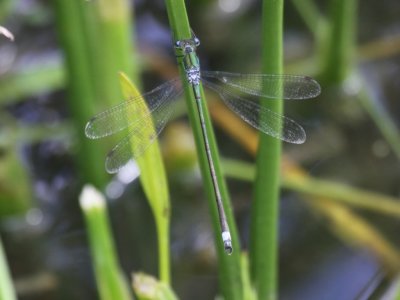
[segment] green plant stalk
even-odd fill
[[[368,210],[372,212],[384,214],[394,217],[400,217],[400,206],[398,198],[388,196],[352,187],[347,185],[326,180],[318,179],[310,177],[298,176],[289,176],[284,174],[281,178],[281,187],[290,190],[298,192],[310,196],[311,201],[318,198],[325,198],[336,201],[361,209]],[[222,159],[221,162],[225,176],[236,179],[246,181],[253,182],[256,174],[256,169],[254,164],[241,161],[229,159]]]
[[[309,30],[315,35],[317,35],[319,30],[318,27],[321,16],[318,9],[315,4],[316,3],[312,0],[292,0],[292,2],[295,7],[299,13],[302,17]]]
[[[128,285],[119,267],[116,253],[112,238],[109,221],[107,213],[105,200],[102,195],[91,186],[85,186],[80,197],[80,203],[83,211],[90,244],[90,248],[94,267],[97,286],[99,290],[100,298],[104,300],[116,299],[121,300],[130,300],[131,298]]]
[[[320,13],[318,8],[313,0],[292,0],[292,2],[310,31],[313,33],[314,37],[317,42],[316,48],[316,53],[327,53],[328,49],[328,36],[329,38],[328,29],[328,22],[325,16]],[[317,65],[319,66],[322,62],[313,62],[313,65]],[[324,59],[324,57],[320,54],[318,59]],[[303,73],[305,68],[302,68]],[[309,74],[309,72],[306,73]]]
[[[89,141],[84,136],[84,128],[87,121],[102,108],[121,102],[122,96],[119,86],[118,74],[121,70],[133,76],[132,68],[130,38],[130,9],[126,0],[112,0],[92,1],[70,0],[72,1],[56,0],[55,5],[60,36],[66,53],[70,90],[69,106],[73,117],[81,146],[78,159],[81,171],[85,181],[92,182],[99,187],[104,186],[107,179],[103,163],[106,151],[111,147],[104,143]],[[107,139],[108,144],[114,143],[116,139]]]
[[[250,263],[252,280],[258,295],[259,299],[267,299],[271,300],[277,298],[278,245],[277,236],[278,226],[279,186],[281,151],[281,141],[266,135],[261,134],[257,156],[257,173],[254,188],[254,197],[251,209],[250,240]],[[277,74],[282,73],[283,67],[283,0],[263,0],[262,47],[262,73]],[[267,101],[263,104],[267,108],[278,113],[282,113],[283,108],[283,104],[281,100]]]
[[[54,2],[59,38],[65,52],[66,65],[68,76],[69,102],[68,102],[80,146],[77,159],[79,168],[84,181],[91,182],[99,187],[104,186],[107,179],[106,173],[104,171],[104,165],[100,162],[104,161],[104,151],[99,151],[99,145],[87,139],[84,135],[84,128],[86,123],[96,112],[95,106],[96,96],[93,88],[91,68],[89,58],[89,50],[87,50],[83,12],[84,6],[90,3],[78,0],[64,1],[66,0],[56,0]]]
[[[191,88],[187,81],[182,63],[178,62],[181,76],[185,91],[185,96],[189,117],[194,135],[195,139],[200,168],[202,173],[203,181],[211,213],[211,217],[214,233],[215,243],[218,257],[219,277],[220,288],[225,299],[242,299],[243,293],[241,275],[241,268],[240,247],[237,232],[226,186],[225,181],[222,175],[219,160],[218,150],[208,111],[205,102],[204,94],[202,91],[201,104],[204,114],[205,124],[210,146],[211,154],[214,164],[216,175],[222,198],[228,224],[231,232],[233,248],[233,253],[229,256],[225,253],[222,241],[218,214],[212,180],[209,169],[201,127],[194,96]],[[186,11],[185,5],[183,0],[166,0],[168,15],[173,33],[174,40],[191,39],[191,32]]]
[[[157,234],[158,244],[158,251],[159,275],[160,281],[169,285],[171,284],[170,273],[170,248],[169,250],[170,244],[170,213],[164,213],[164,214],[158,217],[156,221]]]
[[[11,276],[8,267],[6,258],[1,239],[1,236],[0,239],[0,300],[17,300],[17,298],[15,290],[13,285]]]
[[[97,53],[99,60],[93,61],[93,71],[95,72],[93,80],[95,82],[96,88],[103,105],[109,106],[121,102],[122,98],[122,94],[120,88],[118,73],[123,72],[133,79],[136,84],[138,83],[138,69],[134,67],[132,56],[135,57],[134,45],[132,45],[131,36],[132,35],[131,28],[132,21],[130,17],[131,13],[129,2],[126,0],[100,0],[93,3],[94,25],[92,29],[93,37],[89,46],[92,53]]]
[[[340,84],[353,72],[355,65],[355,48],[356,42],[355,38],[357,14],[357,0],[330,0],[330,10],[329,23],[327,33],[327,40],[321,35],[319,36],[320,40],[320,43],[325,43],[327,47],[321,47],[322,62],[322,78],[325,83],[334,84]]]

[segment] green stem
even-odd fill
[[[292,2],[310,31],[316,36],[318,33],[318,26],[321,16],[319,11],[313,0],[292,0]]]
[[[328,31],[328,22],[325,16],[320,13],[317,6],[313,0],[292,0],[292,2],[310,31],[314,34],[314,39],[317,41],[316,46],[316,53],[327,53],[329,44],[327,42],[329,36]],[[303,73],[310,74],[307,70],[308,68],[304,66],[300,66]],[[321,63],[313,61],[316,59],[313,59],[312,65],[319,66]],[[288,71],[288,66],[285,66],[285,70]],[[325,57],[320,56],[319,59],[324,59]],[[309,70],[311,71],[315,73],[315,70]]]
[[[72,0],[68,1],[62,0],[55,0],[55,7],[59,33],[66,56],[68,74],[70,97],[68,102],[75,125],[81,148],[78,152],[78,160],[80,169],[86,182],[91,182],[100,187],[104,186],[107,179],[103,163],[106,152],[109,146],[104,143],[96,142],[87,139],[84,135],[85,124],[99,109],[98,103],[103,103],[102,108],[118,103],[123,99],[119,87],[118,72],[122,71],[132,75],[132,63],[131,59],[129,6],[127,0],[110,0],[92,1]],[[107,139],[108,143],[114,139]]]
[[[131,12],[128,0],[100,0],[94,3],[94,16],[95,16],[93,33],[94,39],[92,38],[89,48],[92,53],[97,53],[99,60],[93,61],[94,69],[93,80],[96,85],[97,92],[101,92],[98,97],[107,107],[122,101],[122,94],[120,88],[118,73],[121,72],[126,73],[138,86],[138,68],[134,68],[132,56],[135,56],[134,49],[131,38],[131,27],[132,21],[130,16]]]
[[[325,47],[321,47],[322,53],[322,64],[323,62],[322,72],[323,80],[327,83],[335,84],[343,82],[353,70],[355,65],[355,47],[356,43],[355,38],[357,14],[357,0],[331,0],[330,5],[330,20],[328,32],[328,41],[324,36],[320,35],[320,44],[322,43],[326,45]]]
[[[171,284],[170,275],[170,254],[169,247],[170,243],[169,236],[170,235],[169,228],[169,219],[164,221],[156,221],[157,233],[158,244],[159,274],[160,281],[161,281],[169,285]]]
[[[218,258],[220,287],[225,299],[242,299],[243,295],[241,276],[241,268],[240,247],[237,232],[226,186],[220,167],[218,151],[208,111],[205,102],[204,93],[202,93],[201,104],[204,114],[207,136],[208,134],[211,156],[214,162],[215,171],[222,198],[225,211],[232,238],[233,247],[234,249],[232,255],[228,256],[225,252],[221,238],[221,234],[217,208],[212,179],[210,174],[201,127],[194,96],[191,88],[187,81],[183,67],[183,64],[179,64],[180,73],[185,90],[185,97],[188,109],[188,113],[195,139],[198,157],[204,185],[210,209],[216,247]],[[170,23],[173,33],[174,40],[191,39],[191,32],[184,2],[183,0],[166,0],[167,9]]]
[[[13,286],[12,280],[8,267],[4,250],[2,244],[1,237],[0,239],[0,299],[3,300],[16,300],[17,298],[15,290]]]
[[[277,269],[278,257],[277,250],[278,246],[277,237],[277,232],[279,197],[279,181],[281,150],[281,144],[280,140],[261,134],[257,158],[257,172],[254,189],[254,198],[251,210],[250,245],[250,259],[252,279],[256,289],[259,299],[277,299]],[[262,69],[263,73],[277,74],[282,73],[283,67],[283,0],[264,0],[263,5],[263,34],[262,38],[263,44],[263,65]],[[269,101],[264,103],[265,107],[278,113],[283,111],[282,101],[277,100],[275,101]]]
[[[94,105],[96,97],[91,80],[91,68],[89,60],[89,50],[87,49],[85,31],[83,12],[84,8],[83,5],[89,5],[83,1],[77,0],[66,1],[64,0],[56,0],[54,3],[59,36],[65,53],[66,61],[66,66],[68,74],[69,106],[81,148],[77,158],[79,167],[86,182],[91,182],[100,187],[104,185],[107,179],[103,164],[98,162],[104,161],[104,154],[98,148],[100,146],[87,139],[84,135],[84,128],[86,123],[96,112]]]
[[[96,280],[101,300],[119,299],[117,300],[130,300],[131,298],[128,285],[120,270],[111,232],[109,221],[107,213],[105,200],[101,194],[91,186],[85,186],[80,197],[80,204],[82,208],[88,233]]]

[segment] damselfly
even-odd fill
[[[194,37],[190,39],[177,41],[175,47],[179,57],[182,61],[186,75],[186,79],[190,86],[196,102],[210,173],[213,183],[220,220],[222,238],[226,252],[230,254],[232,250],[231,238],[223,206],[205,124],[203,108],[201,104],[201,83],[212,90],[219,94],[226,105],[247,123],[264,133],[287,142],[298,144],[303,143],[306,137],[304,129],[294,121],[262,106],[253,98],[282,99],[306,99],[315,97],[320,94],[320,85],[310,77],[293,75],[251,74],[243,74],[214,71],[200,71],[199,59],[196,54],[196,49],[200,42]],[[108,172],[115,173],[131,159],[139,157],[154,141],[165,126],[173,111],[178,98],[182,93],[182,85],[179,78],[175,78],[142,95],[128,100],[94,116],[87,124],[85,131],[87,137],[94,139],[105,137],[125,129],[129,129],[129,134],[112,149],[106,159],[106,168]],[[131,119],[125,117],[131,112],[135,110],[135,106],[142,102],[144,97],[147,101],[148,113]],[[149,134],[148,126],[154,126],[155,134]],[[136,141],[140,141],[133,145],[130,141],[134,135]],[[248,95],[248,99],[242,97]]]

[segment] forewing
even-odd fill
[[[110,173],[115,173],[125,165],[130,159],[134,159],[140,157],[156,139],[167,123],[176,107],[177,100],[182,93],[181,89],[180,91],[175,91],[170,97],[165,99],[162,104],[155,109],[151,115],[147,115],[141,118],[140,117],[140,122],[136,122],[132,124],[128,135],[121,140],[108,154],[106,160],[106,170]]]
[[[215,84],[223,84],[227,90],[236,91],[270,99],[305,99],[317,97],[321,92],[320,84],[310,77],[295,75],[254,74],[243,74],[214,71],[204,71],[200,73],[202,77]]]
[[[178,77],[161,85],[151,91],[136,97],[127,100],[109,109],[94,116],[87,124],[85,128],[85,133],[88,138],[97,139],[111,135],[131,126],[137,125],[142,122],[141,118],[135,118],[133,117],[143,101],[143,97],[146,101],[149,112],[144,118],[150,117],[151,113],[159,108],[166,101],[176,94],[180,83]],[[132,114],[132,118],[128,117]]]
[[[303,128],[294,121],[273,111],[262,106],[256,102],[248,100],[234,94],[224,86],[220,86],[203,79],[203,83],[208,87],[218,93],[226,105],[241,118],[250,125],[266,134],[290,143],[300,144],[304,142],[306,138],[306,134]]]

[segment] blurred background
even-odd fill
[[[19,299],[98,299],[85,227],[78,198],[84,184],[91,183],[105,192],[115,242],[121,267],[129,279],[131,272],[143,271],[157,276],[157,244],[154,220],[134,167],[111,177],[104,169],[105,156],[119,138],[91,141],[84,136],[84,126],[91,116],[123,100],[118,81],[118,71],[126,71],[141,91],[148,91],[177,74],[171,34],[164,2],[160,0],[137,0],[119,5],[110,0],[111,6],[96,9],[107,1],[55,0],[2,0],[0,4],[0,24],[14,35],[14,41],[0,34],[0,236]],[[287,0],[285,4],[284,44],[285,54],[285,73],[313,76],[322,84],[322,94],[317,99],[285,103],[285,114],[303,126],[307,133],[307,142],[301,145],[284,145],[280,215],[279,299],[321,300],[338,299],[395,299],[397,291],[397,274],[400,269],[399,235],[400,223],[400,134],[400,2],[395,0],[319,0],[313,1]],[[167,172],[171,203],[171,246],[172,286],[180,299],[213,299],[218,292],[217,267],[209,215],[196,158],[195,148],[183,100],[159,140]],[[261,0],[197,0],[186,3],[192,29],[201,41],[198,51],[203,69],[243,73],[259,73],[261,66]],[[249,213],[252,195],[251,177],[257,140],[256,133],[234,117],[210,94],[210,109],[244,251],[248,245]]]

